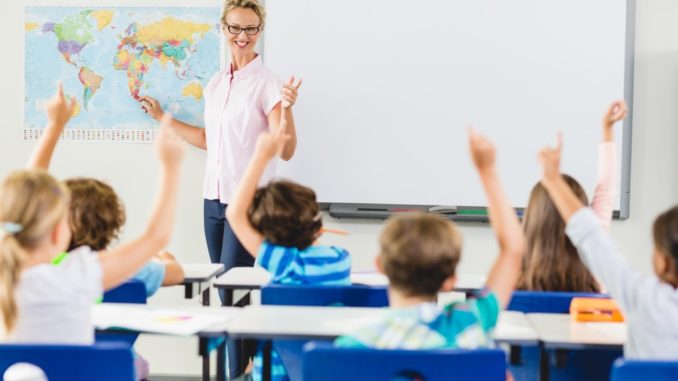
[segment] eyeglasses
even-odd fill
[[[261,26],[255,26],[243,28],[238,26],[230,25],[226,24],[226,26],[229,32],[234,35],[239,35],[243,30],[248,35],[256,35],[260,30]]]

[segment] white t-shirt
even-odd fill
[[[94,342],[94,330],[91,320],[91,305],[103,295],[102,270],[98,255],[94,255],[89,247],[81,247],[71,252],[63,262],[56,266],[51,264],[41,264],[27,269],[22,273],[19,284],[15,292],[18,308],[18,316],[16,328],[7,338],[8,342],[29,343],[81,344],[90,344]]]

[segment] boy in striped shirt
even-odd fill
[[[525,241],[515,210],[510,205],[496,173],[494,160],[495,154],[493,145],[483,137],[471,131],[470,136],[471,154],[488,199],[488,215],[499,244],[500,254],[489,273],[485,290],[465,301],[451,304],[441,309],[435,304],[438,292],[453,291],[456,280],[455,271],[461,255],[462,237],[456,226],[451,222],[437,215],[415,214],[392,218],[386,225],[380,239],[380,253],[377,259],[377,268],[389,277],[389,302],[392,309],[382,322],[363,327],[352,334],[338,338],[334,345],[345,347],[366,347],[388,349],[458,348],[472,349],[492,346],[491,334],[498,320],[499,311],[508,304],[519,274]]]
[[[268,162],[279,155],[289,137],[285,132],[284,118],[282,118],[281,128],[273,132],[264,132],[259,135],[253,157],[246,170],[226,211],[226,216],[235,234],[246,250],[256,258],[255,264],[268,270],[272,276],[271,283],[301,285],[350,285],[351,258],[346,250],[334,247],[312,245],[321,234],[322,221],[314,190],[289,181],[274,181],[257,190],[257,185]],[[278,354],[272,350],[271,363],[272,380],[290,380]],[[243,379],[261,380],[262,361],[261,354],[256,354],[253,372],[245,375]]]

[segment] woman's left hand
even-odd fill
[[[293,75],[283,87],[282,90],[282,108],[287,109],[292,107],[295,103],[297,98],[298,90],[302,83],[301,78],[295,85],[295,78]]]

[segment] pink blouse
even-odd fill
[[[240,70],[233,72],[231,66],[216,73],[210,80],[204,91],[205,99],[205,110],[204,114],[207,149],[206,169],[204,178],[203,197],[210,200],[218,200],[227,204],[233,196],[237,185],[254,153],[258,135],[269,128],[267,115],[281,100],[282,83],[273,73],[263,66],[261,56],[257,57]],[[275,175],[275,163],[271,162],[261,178],[260,184],[265,184]]]

